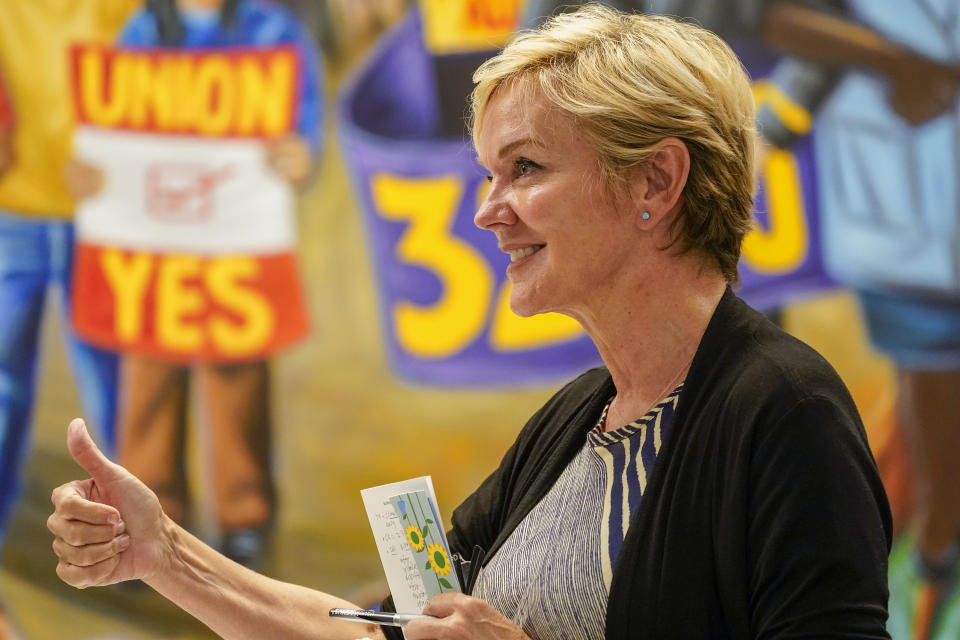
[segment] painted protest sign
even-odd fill
[[[72,52],[77,130],[73,144],[76,157],[99,168],[105,178],[101,191],[78,206],[74,322],[78,334],[102,346],[175,361],[227,362],[267,357],[306,334],[307,322],[295,257],[294,201],[291,187],[267,166],[263,140],[291,131],[295,113],[298,60],[293,48],[176,51],[76,46]]]

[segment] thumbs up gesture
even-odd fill
[[[52,547],[59,558],[57,573],[62,580],[75,587],[101,586],[132,579],[148,579],[163,567],[163,552],[173,546],[165,542],[174,525],[163,513],[156,495],[145,485],[121,466],[109,461],[93,442],[82,419],[75,419],[70,423],[67,433],[67,444],[72,457],[90,474],[90,478],[67,483],[53,490],[52,499],[55,511],[47,520],[48,529],[56,536]]]

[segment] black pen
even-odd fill
[[[466,591],[465,590],[466,595],[472,595],[475,584],[478,577],[485,553],[482,547],[475,545],[471,556],[470,565],[470,574],[468,583],[465,587]]]
[[[334,608],[329,611],[330,617],[345,620],[365,622],[370,622],[382,625],[395,626],[403,627],[413,620],[421,618],[429,618],[436,617],[424,614],[380,612],[369,610],[359,610],[338,608]]]

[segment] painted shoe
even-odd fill
[[[239,529],[225,532],[221,540],[220,550],[224,555],[238,563],[254,570],[259,569],[265,558],[268,540],[268,536],[263,530],[255,529]]]
[[[947,603],[955,592],[958,585],[958,572],[960,572],[960,542],[954,544],[937,559],[933,561],[923,557],[917,550],[914,554],[914,561],[921,581],[915,604],[911,640],[932,640],[938,623]]]

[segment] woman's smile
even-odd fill
[[[506,251],[510,257],[511,263],[515,263],[524,258],[534,254],[545,247],[546,245],[540,244],[542,245],[532,245],[528,247]]]

